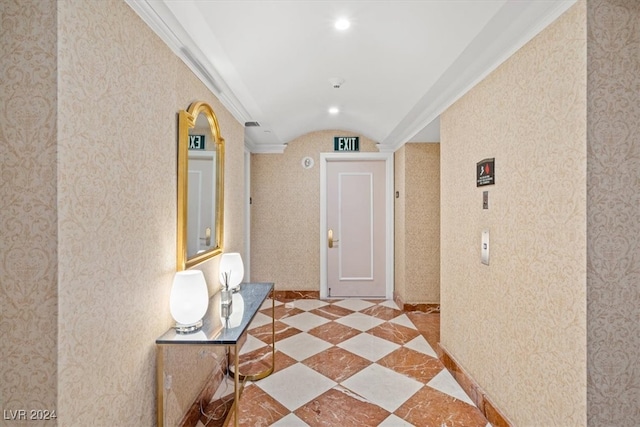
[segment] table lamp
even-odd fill
[[[208,308],[209,297],[206,282],[202,271],[198,270],[187,270],[180,271],[175,274],[170,296],[170,311],[172,316],[176,322],[175,328],[177,333],[183,334],[198,331],[203,325],[202,319]]]

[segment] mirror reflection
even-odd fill
[[[179,122],[178,185],[178,270],[188,268],[222,252],[223,208],[223,170],[224,140],[220,135],[217,119],[210,106],[206,103],[198,102],[191,105],[187,111],[180,111]]]
[[[187,221],[188,225],[187,232],[187,259],[213,248],[216,229],[216,184],[217,178],[216,173],[216,145],[209,127],[207,117],[201,113],[196,120],[195,127],[189,130],[188,161],[188,192]]]

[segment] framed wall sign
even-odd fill
[[[477,183],[477,187],[495,184],[495,158],[487,158],[477,163],[476,169]]]

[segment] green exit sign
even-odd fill
[[[189,139],[188,148],[190,150],[205,150],[205,135],[189,135]]]
[[[359,137],[334,137],[334,151],[359,151]]]

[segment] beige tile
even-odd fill
[[[276,342],[281,341],[287,338],[302,332],[298,329],[280,321],[276,321],[274,327],[275,328]],[[272,344],[273,340],[272,329],[271,323],[250,330],[249,333],[256,338],[263,342],[267,344]]]
[[[334,322],[330,322],[310,330],[308,333],[322,339],[335,345],[361,333],[358,330],[342,324]]]
[[[381,305],[376,305],[361,311],[362,313],[386,320],[389,320],[398,316],[403,313],[401,312],[403,311],[389,307]]]
[[[307,359],[303,363],[309,367],[339,383],[368,366],[371,362],[346,350],[336,347],[332,347]]]
[[[444,424],[448,427],[486,427],[487,421],[477,408],[443,393],[426,386],[416,393],[394,412],[394,414],[417,426],[440,426]]]
[[[353,312],[353,310],[332,304],[330,305],[321,307],[310,311],[310,312],[327,318],[331,320],[335,320],[339,318],[347,315]]]
[[[367,331],[370,334],[382,338],[400,345],[404,345],[418,336],[419,332],[415,329],[411,329],[401,325],[388,322],[386,322]]]
[[[376,362],[395,371],[411,377],[425,384],[432,379],[444,368],[443,364],[437,359],[407,348],[402,347]]]
[[[293,412],[301,419],[312,427],[332,427],[334,426],[349,427],[376,426],[389,416],[389,412],[375,405],[370,403],[340,387],[335,387]]]
[[[258,387],[254,385],[248,385],[245,389],[241,399],[239,419],[240,426],[268,426],[276,422],[291,412]]]

